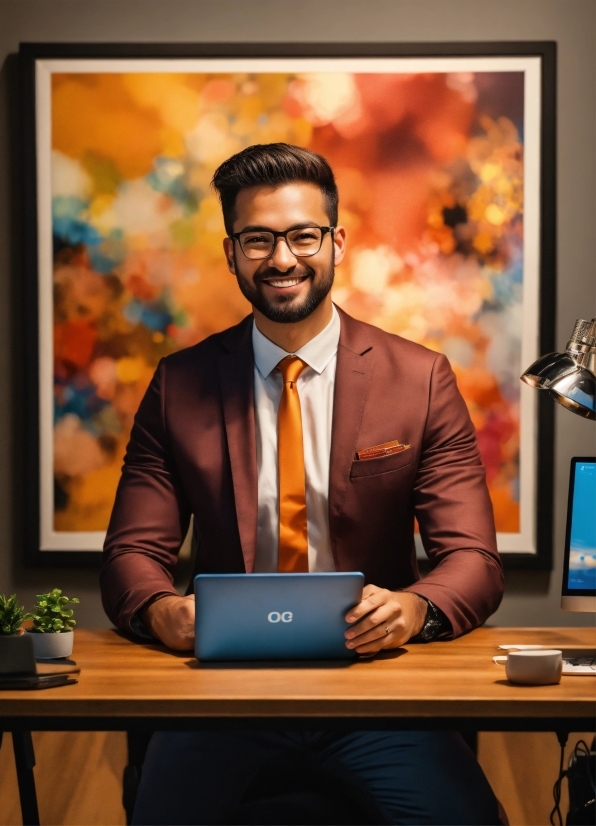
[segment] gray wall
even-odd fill
[[[86,570],[62,571],[22,569],[14,537],[12,475],[19,462],[10,435],[18,412],[12,403],[14,338],[10,315],[12,281],[19,277],[18,259],[12,243],[16,181],[10,176],[15,140],[9,115],[16,107],[14,61],[6,58],[18,50],[19,42],[161,41],[260,42],[306,41],[337,42],[552,40],[558,42],[558,280],[557,345],[563,348],[576,316],[593,315],[596,307],[595,252],[595,70],[596,2],[590,0],[305,0],[43,0],[0,0],[0,592],[17,592],[28,604],[33,594],[57,585],[81,599],[79,622],[88,627],[107,625],[99,600],[95,572]],[[502,625],[592,625],[593,615],[564,613],[558,608],[565,520],[569,457],[594,453],[596,437],[594,425],[556,407],[554,536],[556,563],[553,573],[509,572],[506,597],[493,622]]]

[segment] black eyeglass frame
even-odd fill
[[[311,257],[319,253],[326,234],[330,233],[333,239],[335,227],[314,225],[312,226],[291,228],[284,231],[262,230],[255,230],[252,232],[266,232],[273,236],[273,245],[271,251],[266,255],[255,257],[248,256],[244,250],[240,236],[251,232],[251,230],[246,230],[228,235],[229,239],[237,241],[244,256],[249,260],[264,260],[271,257],[275,251],[278,238],[282,237],[291,253],[296,257]],[[307,253],[296,253],[290,244],[287,237],[290,232],[298,231],[301,229],[317,229],[321,231],[321,240],[319,248],[316,251]]]

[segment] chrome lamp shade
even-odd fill
[[[534,388],[547,390],[555,400],[576,414],[592,420],[596,420],[596,317],[591,320],[578,319],[564,353],[551,353],[543,356],[526,369],[520,379]]]

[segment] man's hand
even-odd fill
[[[427,609],[427,601],[412,592],[402,591],[394,592],[371,585],[366,585],[363,590],[363,597],[361,602],[347,613],[346,621],[353,624],[345,631],[346,647],[353,649],[359,654],[372,655],[381,650],[399,647],[421,631],[424,625]]]
[[[186,650],[194,648],[195,628],[195,596],[191,595],[184,597],[171,595],[161,598],[140,611],[141,619],[152,635],[170,648],[177,650]]]

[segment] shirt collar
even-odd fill
[[[332,311],[332,318],[326,327],[316,336],[294,353],[318,374],[322,373],[337,352],[341,325],[339,315],[333,304]],[[289,354],[271,341],[260,332],[253,320],[252,339],[255,363],[263,378],[267,378],[280,361]]]

